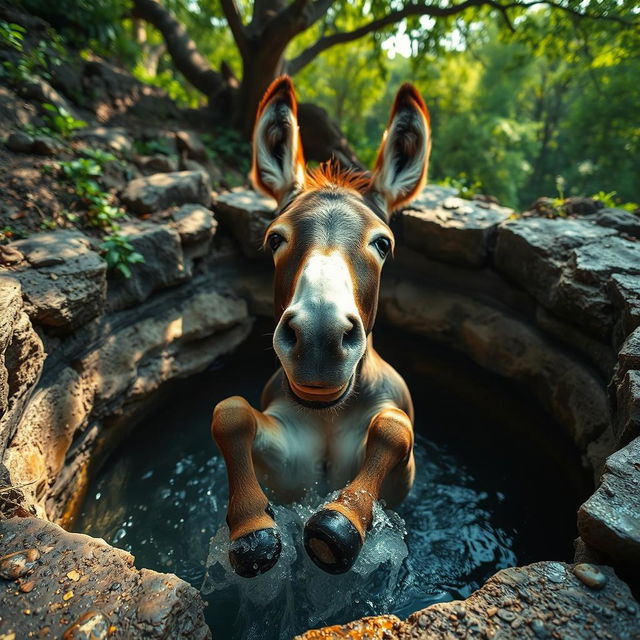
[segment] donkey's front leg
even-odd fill
[[[225,460],[229,486],[229,501],[227,515],[231,544],[229,554],[230,562],[237,574],[244,577],[253,577],[270,569],[278,560],[281,550],[281,540],[270,513],[269,502],[258,482],[253,464],[252,449],[258,429],[275,428],[274,419],[256,410],[243,397],[235,396],[224,400],[215,407],[211,427],[213,436]]]
[[[374,416],[368,428],[364,461],[356,477],[340,494],[337,499],[312,516],[306,524],[304,534],[305,549],[315,564],[327,572],[336,574],[346,572],[354,563],[360,551],[373,517],[373,504],[383,495],[399,502],[406,494],[413,483],[414,471],[413,444],[413,430],[411,421],[407,414],[396,408],[386,408]]]

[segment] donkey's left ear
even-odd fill
[[[253,157],[250,177],[255,188],[276,199],[279,204],[292,192],[303,187],[305,172],[305,165],[301,143],[297,118],[297,105],[292,80],[287,76],[281,76],[272,82],[261,101],[258,111],[253,136]]]
[[[383,137],[372,175],[371,184],[373,195],[383,200],[388,217],[394,211],[414,198],[425,185],[429,157],[431,149],[431,130],[428,110],[421,96],[412,84],[406,83],[398,91],[392,109],[388,125]]]

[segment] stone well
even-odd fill
[[[180,174],[167,174],[171,179],[146,178],[130,189],[132,204],[141,192],[163,208],[179,194],[183,204],[170,210],[170,216],[127,226],[135,248],[146,257],[128,281],[107,271],[91,239],[76,231],[45,232],[9,245],[0,272],[0,455],[0,637],[82,637],[149,638],[208,638],[201,597],[193,588],[175,576],[135,567],[133,557],[96,539],[64,531],[80,505],[89,480],[107,456],[163,394],[170,381],[198,373],[246,339],[256,316],[271,316],[270,266],[259,248],[274,203],[243,189],[215,196],[212,206],[196,175],[191,189],[175,190]],[[401,621],[391,616],[365,619],[343,627],[309,632],[305,637],[434,638],[465,637],[542,638],[640,638],[640,614],[628,587],[637,588],[640,571],[640,227],[637,216],[610,208],[577,220],[516,217],[510,210],[482,202],[461,200],[450,189],[430,187],[392,222],[398,245],[395,258],[385,266],[378,321],[427,337],[462,352],[484,368],[518,382],[537,398],[575,442],[595,480],[596,492],[579,508],[575,566],[552,561],[500,571],[466,601],[434,605]]]

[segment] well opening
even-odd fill
[[[577,448],[567,434],[522,385],[481,368],[463,354],[395,327],[379,325],[373,334],[376,347],[408,381],[416,407],[417,479],[412,493],[396,510],[405,523],[406,536],[399,521],[379,521],[368,562],[349,577],[326,576],[305,558],[300,536],[296,539],[296,520],[304,516],[304,509],[277,511],[283,526],[291,531],[291,554],[282,562],[292,570],[288,577],[273,571],[253,582],[221,575],[221,567],[206,561],[210,539],[223,526],[227,493],[225,467],[209,435],[209,420],[214,404],[228,395],[241,394],[258,407],[261,388],[278,364],[270,345],[273,323],[260,319],[249,336],[234,353],[206,372],[171,385],[156,408],[119,446],[96,473],[73,529],[104,539],[135,554],[137,566],[176,574],[200,589],[207,570],[217,586],[210,599],[205,618],[213,631],[223,637],[288,637],[314,626],[341,623],[366,615],[393,613],[402,618],[432,603],[466,598],[499,569],[544,560],[572,561],[576,509],[593,488]],[[330,606],[323,595],[334,594]]]

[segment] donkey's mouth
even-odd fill
[[[299,385],[289,379],[289,383],[292,391],[297,397],[306,402],[313,403],[320,403],[324,405],[330,403],[334,403],[342,398],[350,388],[352,380],[348,380],[344,385],[330,387],[303,385]]]

